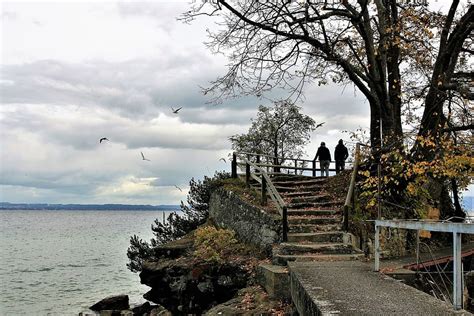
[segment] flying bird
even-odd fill
[[[175,109],[172,107],[171,106],[172,111],[174,114],[178,114],[178,112],[183,108],[181,107],[180,107],[176,109]]]
[[[225,164],[226,162],[225,158],[221,158],[218,160],[222,160]]]
[[[176,185],[174,185],[178,190],[182,192],[182,189]]]
[[[144,152],[140,152],[142,157],[142,160],[149,161],[151,161],[149,159],[145,158],[144,154],[142,153]]]
[[[109,141],[108,138],[104,137],[102,138],[100,138],[99,143],[102,143],[104,141]]]

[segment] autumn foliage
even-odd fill
[[[441,187],[435,184],[443,184],[450,185],[454,180],[458,190],[464,190],[473,181],[474,171],[474,158],[472,154],[472,148],[470,144],[456,144],[454,140],[447,136],[441,138],[417,136],[416,141],[427,156],[433,157],[429,160],[422,159],[426,156],[417,156],[415,152],[410,153],[407,146],[402,150],[393,150],[381,154],[380,160],[382,173],[380,177],[381,195],[381,202],[394,206],[400,205],[410,210],[405,216],[419,218],[423,218],[430,207],[439,207],[440,201],[435,198],[440,196]],[[373,210],[377,204],[379,178],[377,173],[366,169],[358,172],[362,179],[360,188],[362,192],[360,196],[363,200],[363,205],[369,210]]]

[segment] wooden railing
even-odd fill
[[[362,144],[357,143],[356,145],[355,154],[352,173],[351,175],[351,179],[348,191],[346,197],[343,209],[343,230],[348,232],[349,228],[349,219],[352,199],[357,175],[359,162],[360,160],[360,145]]]
[[[238,165],[242,166],[244,164],[238,160],[244,157],[253,162],[258,166],[265,169],[267,174],[271,175],[278,174],[280,175],[286,173],[281,171],[285,169],[287,174],[295,174],[306,175],[305,172],[309,172],[309,176],[316,177],[316,172],[321,171],[321,167],[317,168],[319,161],[297,158],[291,158],[274,156],[262,154],[243,152],[237,152],[233,154],[233,161],[236,161]],[[329,171],[331,172],[335,172],[335,161],[331,161]],[[349,161],[345,165],[350,165],[353,163]]]
[[[237,153],[234,153],[232,163],[232,177],[237,179],[237,165],[245,165],[245,179],[247,186],[250,186],[250,180],[252,179],[256,181],[260,184],[261,188],[261,204],[266,206],[267,202],[267,195],[269,195],[274,202],[278,211],[282,218],[282,238],[285,243],[288,239],[287,238],[288,229],[287,210],[287,206],[272,182],[270,177],[265,170],[255,163],[246,158],[241,158],[241,163],[237,163]],[[255,172],[250,172],[252,168]]]
[[[271,180],[271,176],[276,175],[282,175],[291,173],[303,175],[305,171],[309,171],[314,178],[317,171],[321,171],[321,168],[316,168],[316,161],[297,158],[285,158],[262,154],[243,152],[234,152],[232,158],[231,173],[233,178],[237,178],[238,174],[236,170],[240,167],[245,170],[245,183],[249,186],[252,178],[261,185],[261,204],[266,206],[268,194],[272,199],[282,217],[283,231],[283,241],[287,240],[288,225],[287,218],[287,206],[276,189]],[[343,209],[343,229],[348,232],[351,204],[360,156],[360,145],[359,142],[356,146],[354,162],[352,164],[352,173],[348,193],[347,193]],[[288,161],[292,162],[293,165],[284,165]],[[311,164],[311,168],[305,167],[309,163]],[[330,168],[329,171],[336,171],[335,168]],[[281,172],[286,169],[287,173]]]

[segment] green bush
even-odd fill
[[[209,214],[209,203],[211,192],[216,188],[222,185],[224,180],[230,178],[229,173],[223,172],[216,172],[212,178],[205,176],[203,180],[196,180],[192,178],[189,183],[190,189],[187,198],[186,205],[182,200],[180,205],[181,213],[171,213],[168,217],[165,223],[161,223],[157,218],[152,225],[152,229],[154,236],[149,243],[141,239],[135,235],[130,237],[130,246],[127,251],[127,255],[130,261],[126,266],[133,272],[140,272],[144,260],[151,260],[155,258],[153,249],[158,246],[180,238],[184,236],[206,222]]]
[[[206,226],[196,230],[194,243],[195,249],[194,256],[199,259],[209,262],[215,262],[220,263],[224,261],[226,254],[232,251],[233,247],[237,242],[234,231],[225,229],[220,229],[210,226]]]

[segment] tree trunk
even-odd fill
[[[274,145],[273,152],[274,157],[273,161],[274,165],[279,165],[280,163],[280,162],[277,157],[278,157],[278,146],[276,145]],[[274,167],[274,171],[275,173],[279,173],[281,170],[281,168],[279,167]]]
[[[401,112],[399,104],[392,104],[388,101],[384,103],[379,101],[370,103],[371,110],[370,129],[370,136],[372,151],[377,158],[380,152],[379,148],[383,147],[387,150],[396,149],[399,142],[402,138]],[[382,128],[382,136],[380,132]],[[382,143],[381,140],[381,135],[382,137]]]
[[[462,209],[461,204],[460,206],[459,195],[458,186],[456,180],[457,179],[451,179],[451,183],[453,195],[453,199],[455,211],[454,216],[457,217],[465,218],[466,214]]]

